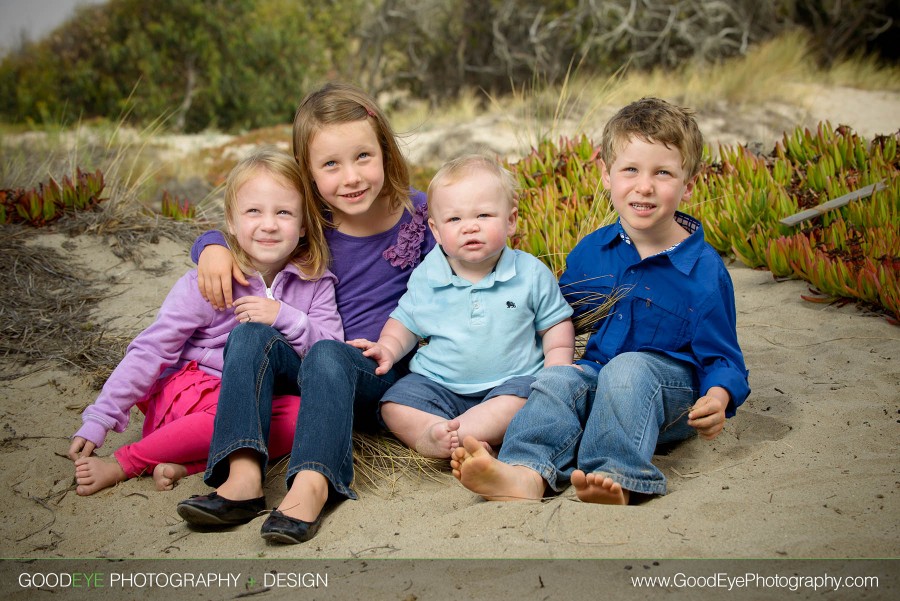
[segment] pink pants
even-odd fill
[[[155,466],[161,463],[174,463],[184,465],[189,474],[204,472],[214,427],[214,422],[221,380],[200,370],[195,362],[191,362],[179,371],[159,381],[145,400],[138,404],[145,417],[142,440],[120,447],[113,454],[128,478],[152,473]],[[291,453],[301,397],[287,395],[274,397],[268,449],[270,458],[277,458]]]

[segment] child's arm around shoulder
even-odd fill
[[[224,237],[221,233],[215,230],[211,230],[198,237],[192,248],[191,254],[198,266],[198,285],[201,294],[215,309],[220,311],[233,306],[233,299],[232,278],[244,286],[249,285],[245,275],[239,268],[226,244]]]

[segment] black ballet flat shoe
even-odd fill
[[[287,544],[297,544],[305,542],[314,537],[318,531],[322,521],[322,512],[312,523],[285,515],[275,508],[262,525],[260,533],[262,538],[266,541]]]
[[[214,492],[203,496],[195,495],[177,504],[177,512],[188,524],[206,527],[221,527],[245,524],[257,517],[266,507],[265,497],[239,501],[229,500]]]

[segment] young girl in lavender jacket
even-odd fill
[[[262,149],[239,163],[228,177],[225,194],[226,235],[249,285],[236,285],[234,311],[218,312],[199,294],[196,269],[188,272],[174,286],[163,303],[155,322],[134,339],[122,360],[106,382],[97,400],[83,412],[83,426],[74,434],[68,455],[75,463],[76,493],[87,496],[129,478],[151,473],[158,490],[170,490],[178,479],[204,470],[212,436],[228,334],[240,323],[258,323],[275,328],[295,352],[303,356],[316,340],[342,340],[343,332],[335,301],[335,277],[326,269],[330,254],[323,235],[323,218],[314,199],[301,195],[300,168],[291,156],[273,149]],[[294,389],[273,399],[271,421],[262,425],[269,443],[270,458],[290,453],[300,401]],[[124,431],[135,404],[145,415],[142,439],[115,450],[113,461],[92,455],[103,444],[108,430]]]

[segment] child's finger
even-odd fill
[[[89,457],[93,452],[96,446],[93,442],[89,441],[85,441],[85,443],[81,450],[80,457]]]
[[[363,339],[355,339],[347,341],[347,344],[359,349],[366,350],[370,348],[372,344],[368,341]]]
[[[210,303],[210,300],[207,285],[207,278],[203,277],[199,274],[197,281],[199,291],[203,299]]]
[[[722,428],[724,424],[724,420],[717,412],[709,415],[698,418],[688,420],[688,425],[696,429],[701,437],[706,438],[714,437]]]
[[[235,280],[239,283],[245,286],[249,286],[249,282],[246,277],[246,276],[236,263],[232,268],[232,275]]]
[[[229,277],[225,277],[220,279],[220,285],[216,289],[217,300],[220,300],[224,307],[231,308],[233,304],[232,279]]]
[[[696,419],[715,413],[717,409],[712,399],[708,396],[704,396],[697,400],[689,411],[688,415],[689,419]]]
[[[207,282],[207,298],[208,300],[216,310],[223,310],[225,307],[225,301],[221,281],[220,279],[211,277]]]

